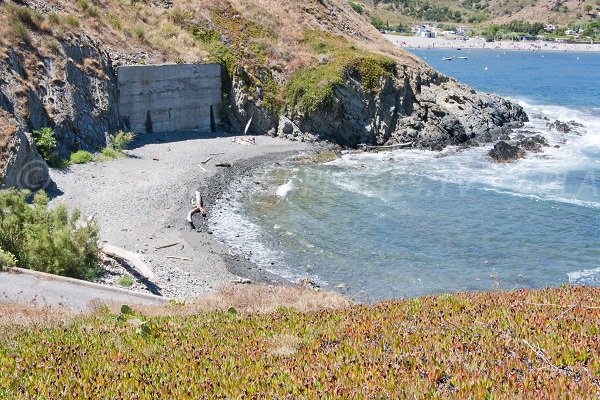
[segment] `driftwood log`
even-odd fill
[[[152,270],[143,262],[138,254],[118,247],[107,244],[103,244],[101,251],[107,256],[125,261],[129,265],[135,269],[139,274],[148,279],[153,280],[155,276]]]
[[[193,229],[195,229],[195,228],[193,221],[193,216],[198,213],[199,213],[205,218],[207,217],[207,213],[203,206],[203,200],[201,195],[200,192],[196,191],[195,194],[195,200],[193,203],[195,207],[188,213],[187,220]]]

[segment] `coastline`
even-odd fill
[[[385,34],[385,38],[395,45],[402,48],[409,49],[417,48],[420,49],[435,48],[448,49],[469,49],[492,50],[524,51],[586,52],[600,52],[600,43],[587,44],[575,43],[560,43],[540,41],[533,41],[519,42],[506,40],[491,42],[487,42],[483,39],[470,38],[466,41],[459,38],[449,38],[445,37],[427,38],[416,36],[405,36]]]
[[[309,144],[264,136],[255,137],[256,145],[247,146],[232,142],[233,135],[223,135],[182,133],[165,136],[153,134],[140,136],[124,158],[73,166],[66,171],[52,170],[51,175],[57,187],[49,191],[53,204],[63,203],[72,208],[78,207],[84,216],[94,217],[99,223],[101,241],[139,254],[156,275],[153,280],[137,279],[132,290],[175,298],[196,298],[224,287],[250,281],[254,283],[282,284],[289,283],[282,278],[263,270],[232,251],[214,237],[200,216],[195,216],[196,230],[192,230],[185,218],[191,206],[190,201],[197,189],[201,194],[209,216],[216,201],[234,185],[237,180],[249,177],[254,170],[310,150]],[[231,164],[231,167],[216,167],[220,163]]]

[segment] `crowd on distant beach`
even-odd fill
[[[600,43],[566,43],[539,41],[510,41],[506,40],[500,41],[488,42],[484,39],[478,38],[453,38],[445,37],[429,38],[417,36],[403,36],[387,34],[387,39],[398,46],[408,48],[442,48],[455,49],[459,48],[470,49],[486,49],[509,50],[532,51],[554,51],[595,52],[600,52]]]

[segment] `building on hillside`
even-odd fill
[[[524,35],[520,35],[516,37],[517,42],[518,41],[534,41],[538,39],[537,36],[530,36]]]
[[[426,25],[414,26],[411,28],[411,32],[416,36],[424,37],[429,38],[435,38],[436,36],[436,32],[434,31],[434,27],[430,24],[424,24]]]
[[[470,31],[472,29],[469,27],[464,25],[460,25],[456,27],[456,34],[460,35],[464,35]]]
[[[544,30],[547,32],[554,32],[556,30],[556,26],[552,24],[544,24]]]

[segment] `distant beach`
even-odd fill
[[[600,52],[600,43],[563,43],[540,41],[507,41],[507,40],[491,42],[486,42],[485,39],[473,38],[468,39],[443,37],[433,38],[428,38],[416,36],[403,36],[387,34],[384,36],[392,43],[405,48],[442,48],[455,49],[459,48],[464,49],[510,50],[527,51],[550,51],[573,52]]]

